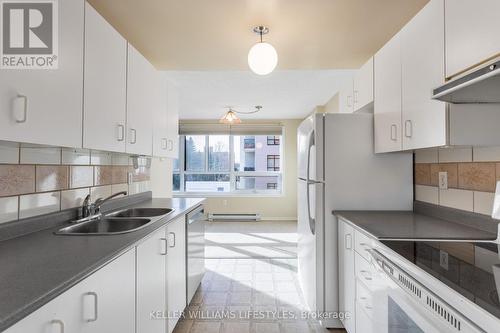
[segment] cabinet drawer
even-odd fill
[[[365,284],[358,279],[356,281],[356,304],[364,311],[367,316],[371,319],[373,318],[373,307],[374,305],[372,293],[370,291],[365,285]]]
[[[369,261],[370,261],[370,256],[368,252],[366,252],[372,248],[371,246],[372,240],[372,239],[367,236],[359,231],[355,231],[355,251],[364,258]]]
[[[375,330],[372,319],[368,316],[364,308],[360,303],[356,302],[356,332],[369,333],[375,332]]]

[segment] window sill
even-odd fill
[[[251,198],[260,197],[284,197],[284,193],[267,193],[261,192],[253,193],[223,192],[224,193],[211,192],[207,192],[203,193],[199,192],[173,192],[173,198],[183,198],[190,197],[188,198],[214,197],[218,198],[229,197],[247,197]]]

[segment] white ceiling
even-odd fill
[[[258,76],[248,71],[168,71],[168,76],[178,87],[180,91],[180,119],[219,119],[224,114],[226,106],[231,106],[237,110],[246,112],[253,110],[255,105],[262,105],[263,109],[258,113],[251,115],[241,115],[241,119],[300,119],[306,117],[316,106],[325,104],[353,74],[351,70],[287,70],[283,71],[276,71],[265,77]]]

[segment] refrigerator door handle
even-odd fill
[[[310,188],[311,184],[307,183],[306,185],[307,189],[306,188],[307,204],[307,209],[309,224],[312,235],[315,235],[315,220],[311,215],[310,195]]]
[[[311,149],[315,144],[314,138],[315,132],[313,131],[310,132],[309,138],[307,154],[307,159],[306,176],[306,180],[308,184],[309,184],[311,180],[310,177],[310,169]]]
[[[315,219],[311,217],[310,192],[310,185],[315,183],[311,181],[310,176],[310,170],[311,148],[315,145],[314,137],[315,133],[316,132],[312,131],[309,136],[309,141],[308,146],[307,157],[306,182],[307,210],[310,229],[312,235],[315,235]]]

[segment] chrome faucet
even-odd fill
[[[99,198],[93,203],[91,203],[91,198],[90,194],[86,196],[83,203],[81,217],[78,221],[97,218],[101,216],[100,208],[103,204],[111,199],[116,197],[120,195],[127,195],[127,191],[122,191],[113,194],[108,197],[104,198]]]

